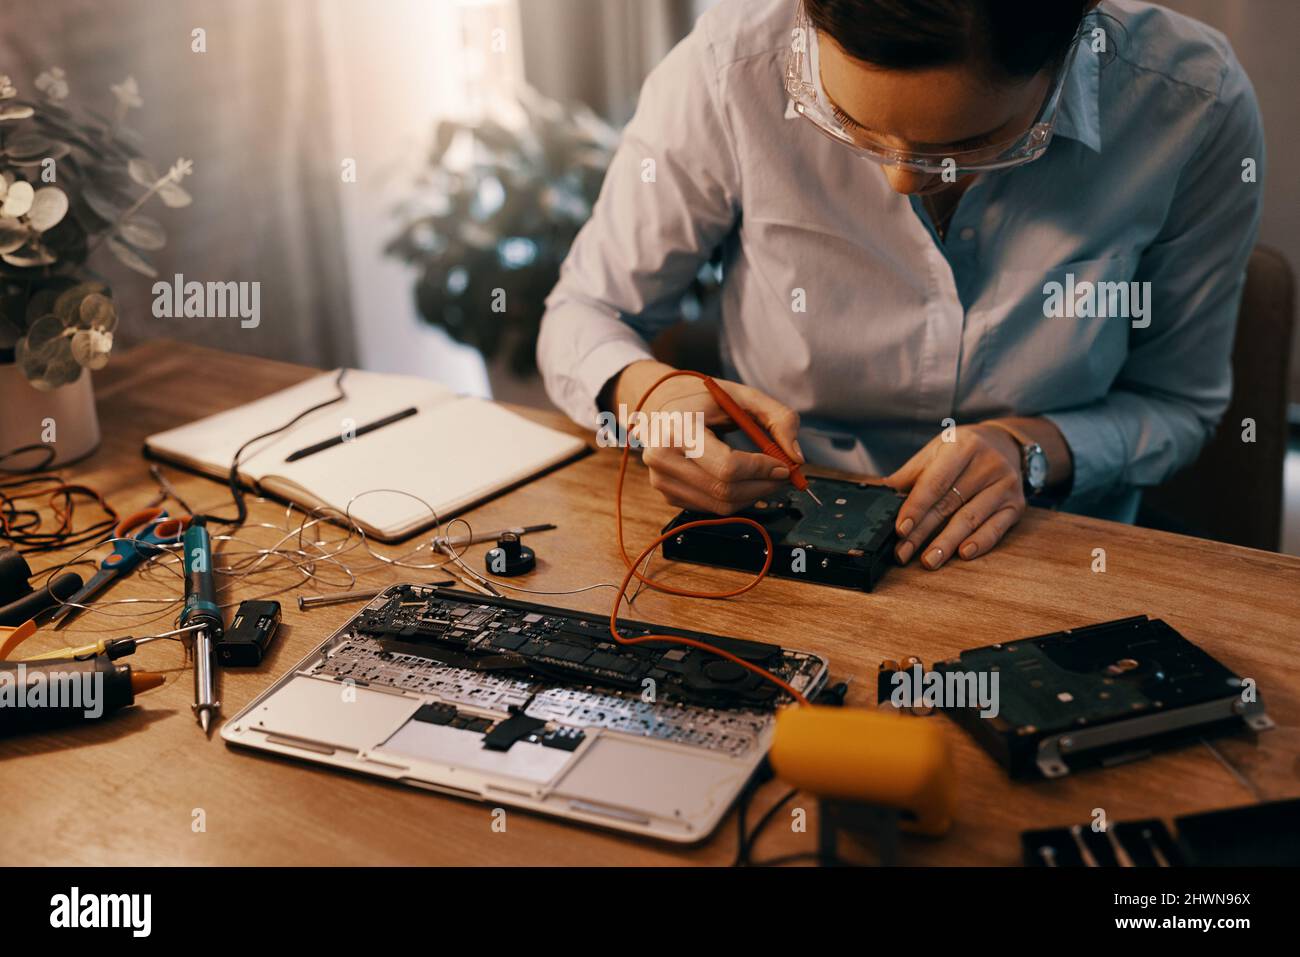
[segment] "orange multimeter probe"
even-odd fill
[[[743,431],[762,453],[780,461],[789,469],[791,484],[798,490],[805,492],[821,507],[822,503],[811,489],[799,466],[774,440],[715,380],[708,376],[701,375],[702,382],[714,400],[733,422]]]

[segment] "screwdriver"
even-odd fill
[[[733,422],[743,431],[762,453],[776,459],[788,468],[790,475],[790,482],[796,489],[807,493],[819,507],[823,504],[811,489],[800,467],[715,380],[707,376],[701,376],[703,383],[714,400]]]
[[[224,628],[223,619],[215,598],[210,537],[201,519],[196,518],[186,530],[183,539],[183,560],[185,568],[185,599],[179,622],[180,626],[201,625],[191,636],[194,663],[195,701],[192,709],[205,735],[209,733],[215,715],[219,713],[220,705],[215,696],[215,669],[214,642],[220,638]]]
[[[109,660],[116,660],[131,654],[141,645],[164,639],[175,638],[202,628],[203,624],[196,624],[158,634],[141,637],[128,636],[117,638],[106,638],[81,646],[67,646],[49,652],[33,655],[24,660],[29,661],[55,659],[59,658],[88,659],[98,655],[106,655]]]

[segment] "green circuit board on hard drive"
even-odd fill
[[[783,512],[787,515],[780,528],[785,543],[830,551],[843,551],[854,548],[870,549],[888,536],[897,515],[901,501],[890,489],[880,486],[810,478],[809,486],[823,503],[819,507],[807,493],[790,488],[784,496],[756,502],[753,511],[765,516]]]

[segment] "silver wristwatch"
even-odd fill
[[[1049,472],[1047,456],[1041,446],[1037,442],[1021,443],[1021,466],[1026,498],[1041,495],[1045,489]]]
[[[1049,463],[1045,452],[1040,445],[1004,423],[998,422],[989,422],[988,424],[1000,429],[1012,437],[1020,447],[1022,480],[1026,497],[1040,496],[1045,491],[1049,472]]]

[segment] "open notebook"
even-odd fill
[[[435,523],[427,507],[409,496],[384,492],[353,498],[370,489],[395,489],[417,495],[435,509],[441,520],[585,451],[583,440],[532,422],[489,401],[458,395],[444,386],[421,378],[348,370],[342,383],[347,399],[309,415],[286,431],[250,446],[241,459],[239,474],[242,484],[308,508],[324,506],[347,510],[368,535],[384,541],[400,540]],[[327,373],[251,403],[149,437],[144,444],[148,455],[225,480],[235,451],[250,438],[287,422],[304,410],[335,396],[334,373]],[[418,413],[288,464],[284,459],[295,451],[378,420],[411,406]]]

